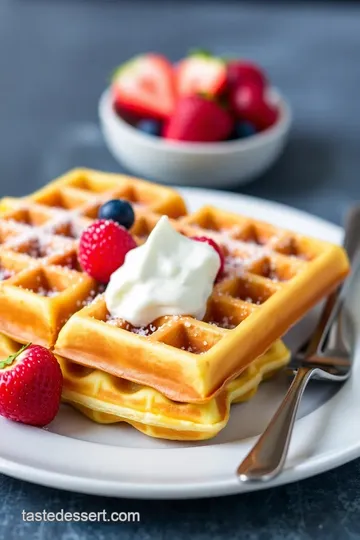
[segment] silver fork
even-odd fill
[[[284,399],[264,432],[238,468],[236,472],[240,481],[245,482],[266,482],[279,475],[284,466],[299,405],[305,389],[311,378],[343,382],[349,378],[351,373],[351,359],[353,347],[353,324],[351,318],[344,305],[346,294],[357,272],[353,270],[359,266],[360,260],[357,255],[360,244],[360,207],[355,207],[348,214],[343,245],[347,252],[353,267],[352,272],[344,284],[328,297],[318,323],[305,351],[295,355],[290,365],[295,371],[295,376],[289,389]],[[347,327],[350,336],[344,335]]]

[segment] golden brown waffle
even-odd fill
[[[257,359],[236,379],[229,383],[223,391],[216,397],[204,404],[174,403],[154,389],[112,376],[104,372],[87,368],[58,356],[64,379],[62,401],[69,403],[94,421],[103,424],[126,422],[149,436],[177,440],[201,440],[213,437],[226,426],[229,418],[231,404],[249,400],[257,391],[260,383],[286,365],[290,356],[289,351],[281,341],[277,341],[263,356]],[[18,351],[20,345],[6,336],[0,334],[0,360]]]
[[[0,226],[1,258],[3,282],[0,287],[0,330],[20,342],[31,341],[53,347],[60,328],[71,314],[75,313],[65,325],[56,342],[56,350],[59,354],[84,364],[156,389],[174,400],[186,402],[204,402],[219,392],[226,382],[238,376],[254,358],[258,357],[311,307],[346,276],[349,266],[345,252],[339,247],[284,230],[262,222],[208,207],[188,216],[182,198],[173,190],[128,177],[80,169],[71,172],[30,196],[22,199],[7,198],[2,200]],[[221,245],[226,255],[225,276],[215,285],[203,322],[187,317],[170,317],[155,321],[146,328],[135,328],[124,321],[110,320],[103,298],[79,311],[98,292],[96,283],[80,271],[77,259],[77,242],[83,228],[96,217],[99,206],[105,201],[115,197],[127,198],[134,204],[136,219],[132,232],[138,243],[144,242],[162,213],[169,215],[174,226],[188,236],[211,236]]]
[[[126,422],[149,436],[175,440],[202,440],[214,437],[225,427],[229,420],[231,404],[248,401],[255,395],[261,382],[270,377],[287,365],[290,357],[289,351],[281,341],[277,341],[265,354],[251,363],[240,376],[229,383],[217,396],[203,404],[173,402],[154,389],[136,384],[107,374],[98,370],[92,370],[59,357],[64,379],[63,400],[77,408],[84,414],[95,422],[107,424],[111,423]]]
[[[188,236],[211,236],[223,249],[226,255],[225,276],[215,285],[203,322],[189,317],[165,317],[154,322],[145,328],[135,328],[123,320],[112,320],[102,297],[72,316],[60,333],[54,349],[57,353],[89,367],[100,369],[110,374],[154,388],[172,400],[184,402],[204,402],[220,392],[228,382],[241,374],[255,358],[259,357],[317,302],[342,281],[349,271],[349,263],[344,250],[337,246],[288,231],[260,221],[233,214],[210,207],[205,207],[195,213],[172,222],[173,226]],[[140,217],[133,230],[140,241],[144,241],[157,222],[158,216],[148,214]]]
[[[174,190],[122,175],[103,173],[86,169],[75,169],[30,196],[19,199],[5,197],[0,204],[0,248],[0,331],[23,343],[30,341],[49,347],[54,345],[59,330],[72,313],[76,312],[93,298],[98,291],[98,284],[80,270],[77,256],[78,240],[83,229],[91,223],[102,203],[116,197],[132,201],[136,216],[135,224],[149,212],[163,214],[176,218],[187,213],[184,201]]]

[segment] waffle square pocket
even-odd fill
[[[60,327],[66,322],[70,316],[95,295],[97,285],[92,279],[75,271],[56,266],[43,267],[39,266],[30,267],[22,270],[0,284],[0,331],[22,343],[32,342],[48,347],[53,347]],[[11,259],[15,268],[16,260]]]
[[[89,169],[74,169],[49,184],[31,196],[33,201],[39,204],[72,211],[76,210],[79,214],[95,218],[99,207],[102,203],[115,198],[120,198],[131,202],[138,213],[151,212],[168,215],[173,218],[177,218],[186,214],[185,204],[181,196],[174,190],[165,186],[158,185],[142,180],[124,175],[102,172]]]

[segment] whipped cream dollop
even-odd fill
[[[220,258],[216,251],[208,244],[190,239],[175,230],[166,216],[162,216],[144,244],[128,252],[123,265],[112,274],[105,293],[105,300],[108,311],[112,317],[124,319],[136,327],[146,326],[159,317],[166,315],[190,315],[202,320],[206,310],[207,301],[212,291],[215,279],[220,267]]]

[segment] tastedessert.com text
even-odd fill
[[[44,510],[34,512],[24,510],[21,512],[23,521],[26,522],[140,522],[140,513],[135,511],[121,512],[109,512],[105,509],[96,512],[76,511],[72,512],[61,509],[57,512]]]

